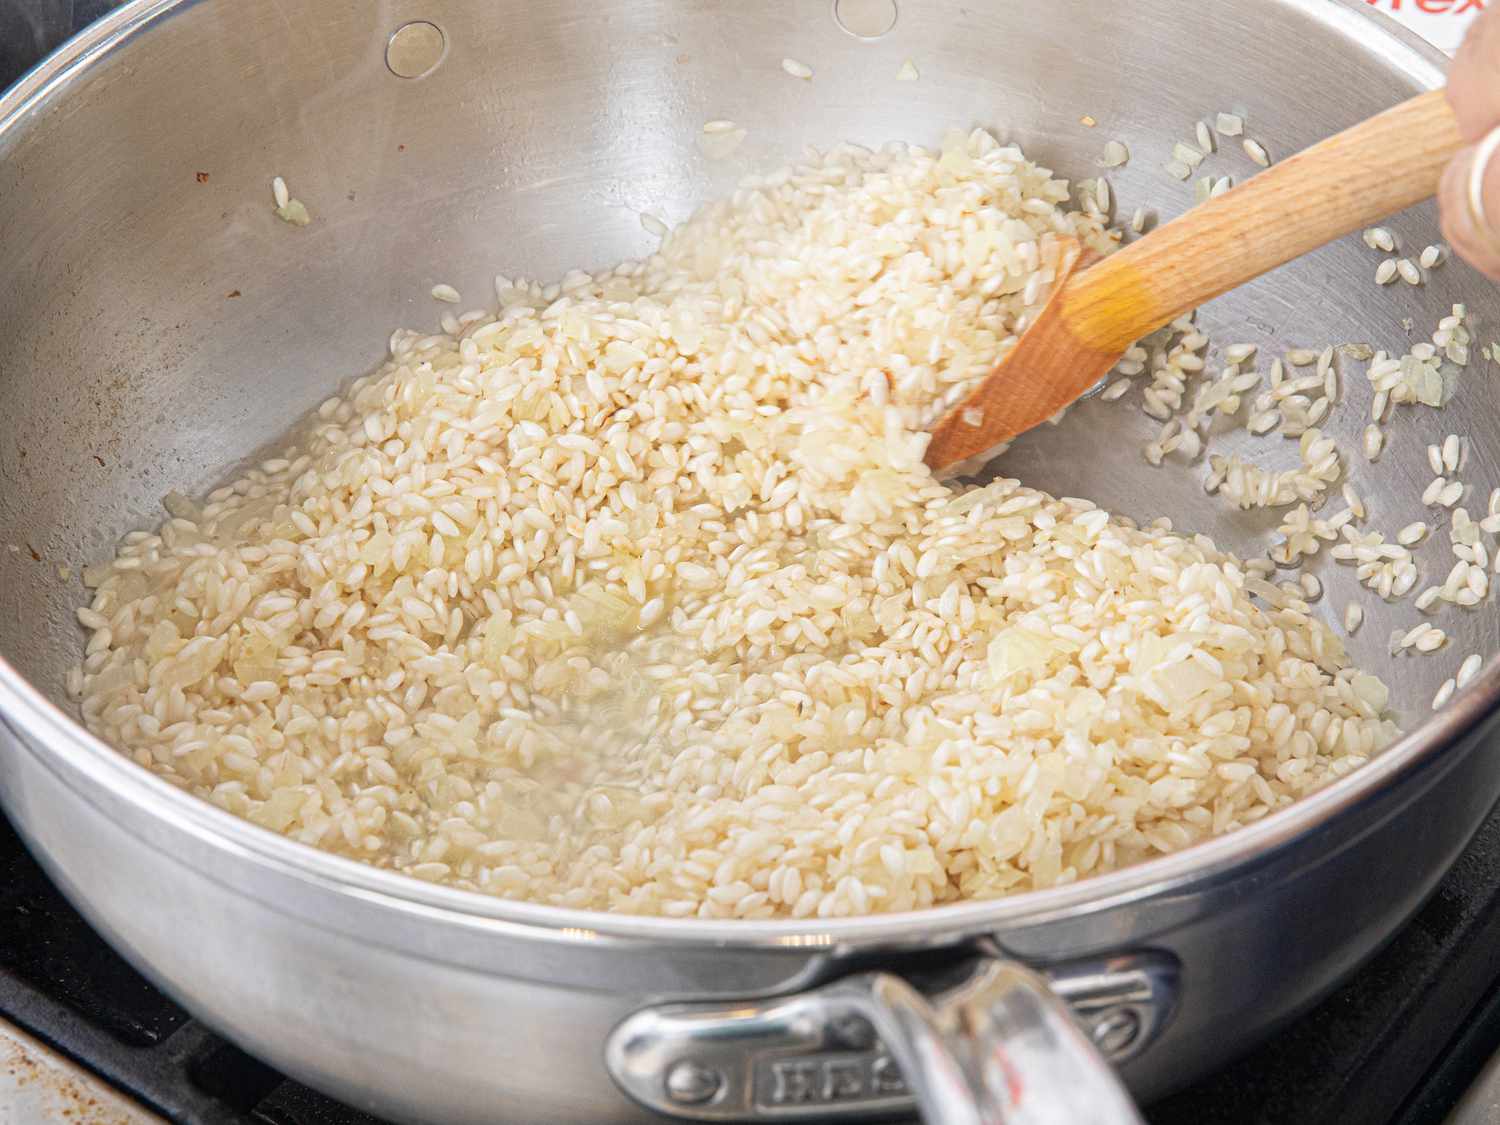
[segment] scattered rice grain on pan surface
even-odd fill
[[[302,227],[309,225],[311,221],[311,216],[303,202],[290,196],[289,190],[284,178],[278,175],[274,177],[272,182],[274,213],[278,218],[291,225]]]
[[[1112,168],[1124,166],[1129,160],[1130,155],[1128,147],[1124,143],[1117,140],[1110,140],[1104,147],[1102,161],[1103,167]]]
[[[1009,479],[970,489],[935,482],[921,463],[926,428],[1009,345],[1049,234],[1073,234],[1100,252],[1111,247],[1098,219],[1062,210],[1068,187],[983,133],[932,150],[843,148],[704,208],[644,261],[554,286],[496,280],[502,308],[441,335],[398,331],[386,365],[321,406],[305,439],[199,503],[171,497],[169,521],[88,570],[90,651],[74,679],[87,725],[144,766],[237,815],[309,844],[459,888],[567,906],[698,917],[835,916],[904,909],[1056,885],[1166,852],[1257,819],[1359,766],[1393,738],[1384,684],[1350,664],[1338,636],[1268,578],[1268,559],[1248,564],[1163,526],[1134,527],[1081,500],[1058,500]],[[1303,468],[1266,479],[1225,461],[1223,486],[1252,503],[1281,491],[1314,503],[1342,473],[1334,443],[1309,427],[1301,441]],[[961,217],[983,211],[1005,228],[972,263],[959,253]],[[1199,365],[1208,341],[1186,323],[1180,355]]]

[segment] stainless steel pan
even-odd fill
[[[363,1107],[404,1120],[614,1122],[665,1114],[727,1120],[859,1115],[911,1104],[947,1121],[1042,1120],[1082,1096],[1095,1120],[1129,1118],[1094,1050],[1113,1058],[1136,1097],[1150,1098],[1219,1064],[1332,986],[1411,913],[1500,793],[1500,763],[1489,740],[1500,675],[1492,669],[1437,717],[1425,705],[1462,652],[1497,648],[1495,607],[1448,617],[1453,653],[1394,664],[1384,655],[1388,630],[1417,619],[1409,603],[1370,609],[1353,651],[1390,680],[1411,734],[1371,766],[1247,831],[1079,885],[923,913],[826,923],[715,924],[570,913],[434,888],[300,847],[185,797],[83,733],[64,705],[61,674],[78,653],[76,572],[126,530],[154,520],[165,491],[195,491],[283,431],[343,377],[372,367],[392,327],[434,322],[427,290],[439,279],[479,294],[496,270],[545,276],[648,251],[639,211],[679,218],[749,168],[782,162],[806,143],[938,138],[947,126],[986,123],[1069,175],[1089,176],[1106,139],[1125,139],[1136,157],[1112,179],[1122,206],[1178,212],[1192,193],[1159,170],[1174,140],[1219,109],[1246,113],[1253,134],[1284,155],[1443,79],[1442,58],[1348,0],[1057,0],[1045,5],[980,0],[560,1],[286,0],[276,4],[136,0],[66,47],[0,102],[0,797],[49,870],[98,927],[192,1010],[279,1068]],[[1460,300],[1494,326],[1500,293],[1454,262],[1420,288],[1375,289],[1371,254],[1350,239],[1211,306],[1203,319],[1226,342],[1404,344]],[[1151,424],[1133,411],[1093,402],[1011,450],[1007,472],[1144,517],[1165,514],[1243,548],[1265,531],[1204,495],[1194,473],[1151,471],[1136,453]],[[1417,519],[1427,442],[1456,429],[1472,439],[1468,481],[1500,485],[1500,384],[1476,368],[1447,412],[1404,415],[1376,471],[1357,455],[1362,398],[1333,425],[1381,527]],[[704,119],[729,116],[750,130],[733,161],[709,161],[694,143]],[[271,216],[268,183],[280,173],[317,219],[298,231]],[[1435,214],[1422,208],[1397,223],[1412,247],[1438,239]],[[1355,595],[1350,572],[1325,570],[1332,608]],[[1441,534],[1424,557],[1424,576],[1446,573]],[[783,56],[814,66],[810,84],[782,73]],[[893,81],[906,57],[921,69],[918,83]]]

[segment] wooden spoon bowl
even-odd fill
[[[1434,90],[1318,143],[1090,266],[1072,239],[1052,243],[1057,281],[1035,320],[979,386],[936,424],[924,459],[939,474],[988,451],[1048,419],[1099,382],[1132,343],[1209,300],[1336,239],[1435,195],[1445,166],[1463,145],[1445,90]]]

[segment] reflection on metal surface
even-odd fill
[[[410,79],[420,78],[432,72],[442,60],[446,46],[445,33],[436,25],[426,21],[413,21],[400,27],[391,36],[386,47],[386,62],[391,72],[399,77]]]
[[[898,12],[895,0],[833,0],[833,12],[835,21],[846,32],[860,39],[876,39],[890,32],[896,24]]]

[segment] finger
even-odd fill
[[[1469,201],[1469,181],[1476,150],[1469,147],[1451,162],[1444,175],[1439,195],[1444,237],[1458,254],[1489,277],[1500,281],[1500,231],[1480,228]],[[1492,160],[1484,178],[1484,199],[1486,215],[1493,221],[1500,213],[1500,159]]]
[[[1473,24],[1460,49],[1449,74],[1448,94],[1464,138],[1467,142],[1476,143],[1500,122],[1500,81],[1495,80],[1500,71],[1500,8],[1493,8]]]

